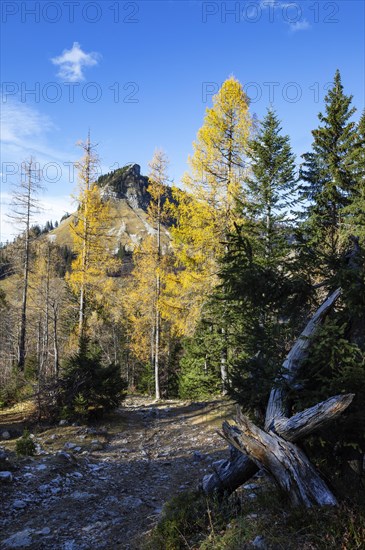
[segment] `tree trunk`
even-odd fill
[[[160,378],[160,367],[159,363],[160,355],[160,331],[161,325],[160,306],[159,302],[161,289],[160,276],[161,246],[161,197],[159,196],[157,203],[157,244],[156,283],[155,312],[155,341],[154,360],[155,382],[155,397],[158,401],[161,397],[159,376]]]
[[[289,497],[291,504],[309,507],[313,505],[337,505],[336,499],[310,462],[302,450],[292,443],[285,440],[272,432],[266,432],[255,425],[243,416],[239,414],[238,421],[240,433],[235,429],[232,433],[231,426],[227,423],[223,423],[223,431],[229,442],[235,444],[237,448],[248,455],[258,468],[264,467],[273,477],[278,485]]]
[[[57,308],[56,304],[53,304],[53,336],[54,358],[53,364],[54,368],[54,376],[56,380],[58,380],[59,374],[59,355],[58,338],[57,327],[58,315]]]
[[[220,364],[221,375],[222,389],[222,394],[224,395],[228,394],[227,393],[228,374],[227,361],[228,350],[226,328],[225,330],[224,326],[221,330],[222,337],[223,341],[223,347],[221,351]]]
[[[31,202],[32,166],[30,165],[27,172],[27,182],[26,213],[25,238],[24,243],[24,257],[23,280],[23,290],[21,314],[20,331],[18,351],[18,367],[23,372],[25,364],[26,327],[27,321],[26,315],[27,309],[28,286],[29,272],[30,244],[30,224]]]
[[[288,355],[283,365],[284,373],[271,392],[267,408],[264,430],[256,426],[238,411],[237,420],[238,426],[231,426],[228,422],[223,422],[223,437],[241,453],[231,455],[231,460],[216,463],[216,472],[203,478],[202,487],[207,494],[217,493],[221,495],[231,493],[261,468],[269,471],[280,488],[287,493],[293,505],[301,504],[307,507],[314,505],[337,505],[336,499],[303,452],[293,442],[307,435],[335,419],[351,404],[354,394],[334,396],[323,402],[290,417],[286,400],[288,388],[293,384],[296,375],[305,358],[314,335],[320,323],[342,293],[339,288],[324,302],[311,319]]]

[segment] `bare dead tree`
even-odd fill
[[[230,494],[254,475],[258,470],[263,469],[271,474],[279,487],[288,494],[290,500],[293,505],[301,504],[309,507],[313,505],[337,505],[336,498],[304,453],[294,442],[336,419],[351,404],[354,394],[334,396],[310,408],[290,416],[287,397],[289,390],[295,383],[296,376],[306,357],[316,331],[341,294],[341,290],[337,289],[321,305],[307,325],[284,361],[282,377],[271,391],[267,407],[264,429],[257,427],[238,410],[236,426],[224,421],[222,435],[231,446],[231,460],[216,463],[216,472],[203,478],[202,488],[208,495],[216,492],[223,494]]]
[[[9,217],[14,224],[17,230],[21,232],[22,238],[22,254],[21,258],[22,272],[22,295],[17,360],[17,366],[20,371],[24,370],[26,351],[27,311],[27,305],[30,267],[31,227],[35,220],[35,216],[40,212],[40,204],[37,196],[42,187],[40,183],[41,179],[41,174],[38,166],[35,160],[31,158],[22,162],[20,183],[16,186],[12,194],[11,209]]]

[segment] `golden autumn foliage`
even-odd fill
[[[95,183],[90,189],[84,191],[80,199],[80,206],[79,210],[75,216],[74,224],[71,224],[71,228],[73,243],[73,248],[77,256],[72,265],[72,272],[69,278],[70,285],[76,292],[82,283],[89,287],[96,286],[101,283],[100,279],[105,277],[109,271],[116,268],[116,260],[112,257],[111,252],[108,247],[108,236],[109,204],[102,199],[100,194],[100,190]]]
[[[125,293],[125,309],[127,316],[132,328],[130,336],[130,348],[135,357],[142,363],[146,363],[150,361],[153,354],[153,339],[155,318],[156,296],[155,282],[156,270],[156,259],[154,238],[150,236],[139,245],[135,250],[133,255],[134,267],[130,278],[128,281]]]
[[[177,260],[177,269],[175,274],[169,276],[167,282],[167,292],[170,297],[166,312],[180,334],[191,334],[200,315],[202,306],[217,283],[217,260],[224,250],[224,242],[234,223],[240,221],[236,206],[238,202],[243,200],[242,181],[246,166],[245,162],[247,142],[250,134],[251,122],[248,107],[248,100],[241,85],[233,76],[225,81],[217,95],[213,99],[213,107],[207,109],[203,125],[198,132],[197,139],[194,143],[194,154],[189,159],[190,170],[183,178],[185,191],[175,190],[177,205],[174,213],[177,220],[176,226],[172,229],[173,245]]]
[[[156,398],[160,399],[160,386],[159,381],[162,355],[169,329],[168,323],[162,318],[161,312],[165,291],[165,274],[169,261],[169,253],[168,246],[163,245],[161,237],[162,225],[168,218],[165,206],[167,191],[167,173],[168,159],[163,151],[156,150],[149,165],[150,169],[148,191],[151,197],[148,209],[148,218],[154,231],[135,250],[133,256],[134,267],[127,291],[128,299],[126,306],[128,318],[131,326],[130,345],[135,358],[141,363],[146,364],[150,362],[154,367],[155,390]]]
[[[72,262],[72,272],[67,276],[67,280],[73,292],[79,296],[79,338],[83,337],[86,327],[86,308],[89,303],[94,301],[99,294],[98,289],[103,288],[102,296],[109,284],[107,277],[108,273],[116,269],[119,262],[113,257],[108,245],[108,233],[110,214],[110,204],[102,198],[100,189],[95,182],[96,168],[98,158],[92,149],[89,138],[86,143],[81,145],[85,152],[83,159],[78,163],[79,171],[79,194],[78,198],[79,206],[78,210],[74,217],[74,223],[70,225],[73,242],[73,248],[78,257]]]

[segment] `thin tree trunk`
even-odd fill
[[[28,292],[29,270],[30,244],[30,222],[31,200],[32,166],[31,163],[27,170],[27,179],[26,216],[25,236],[24,245],[24,257],[23,280],[23,291],[21,312],[20,331],[18,351],[18,367],[23,372],[25,363],[26,326],[27,322],[27,302]]]
[[[58,380],[59,374],[59,352],[58,343],[57,322],[58,320],[57,307],[55,304],[53,308],[54,309],[53,318],[53,329],[54,351],[54,375],[56,380]]]
[[[221,351],[220,364],[221,375],[222,387],[222,394],[225,395],[227,394],[228,372],[228,364],[227,366],[228,353],[227,336],[226,329],[223,327],[221,330],[223,341],[223,346]]]
[[[85,316],[86,308],[86,272],[88,265],[89,239],[88,200],[84,200],[84,209],[83,213],[84,219],[84,230],[82,246],[81,281],[79,303],[79,350],[80,352],[82,341],[84,340],[86,329],[86,314]],[[90,133],[89,131],[85,151],[86,151],[85,166],[85,187],[87,193],[90,190],[91,178],[91,150]]]
[[[49,343],[49,301],[50,279],[50,246],[48,243],[47,254],[46,281],[45,296],[45,315],[43,325],[43,331],[42,354],[42,370],[48,372],[48,365]],[[46,369],[43,368],[46,367]]]
[[[159,196],[157,206],[158,209],[157,214],[157,258],[156,281],[156,292],[155,315],[155,352],[154,356],[155,378],[155,396],[158,401],[161,397],[160,388],[160,383],[159,379],[160,375],[159,355],[160,349],[160,328],[161,322],[159,306],[160,294],[161,289],[160,286],[160,272],[159,274],[161,255],[161,223],[160,219],[161,215],[161,200]]]

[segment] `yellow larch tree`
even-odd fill
[[[143,363],[150,362],[154,370],[155,394],[156,399],[160,399],[161,395],[160,383],[161,351],[166,339],[167,323],[161,316],[161,304],[163,300],[165,272],[168,261],[168,244],[165,238],[163,243],[162,235],[163,225],[168,219],[165,204],[168,192],[168,178],[167,174],[168,160],[165,153],[157,149],[149,165],[149,184],[147,189],[151,197],[147,212],[149,221],[151,225],[151,233],[135,250],[133,256],[134,266],[128,292],[128,314],[132,328],[130,342],[131,348],[135,356]]]
[[[155,261],[154,277],[155,283],[154,318],[154,359],[155,391],[156,400],[161,398],[159,375],[160,367],[159,363],[160,359],[161,321],[160,303],[161,299],[162,252],[161,245],[161,226],[167,220],[163,202],[166,197],[167,185],[168,179],[167,174],[168,160],[165,153],[161,150],[156,150],[152,159],[149,164],[150,171],[149,176],[149,184],[147,189],[151,197],[151,200],[148,209],[148,216],[155,229],[156,234],[154,251]]]
[[[170,317],[177,320],[177,328],[181,334],[192,334],[204,303],[217,282],[217,261],[224,250],[224,244],[227,235],[239,218],[237,203],[243,200],[242,179],[246,168],[246,151],[252,123],[249,111],[249,102],[241,84],[233,76],[224,82],[218,93],[213,99],[213,108],[207,108],[203,125],[198,132],[193,155],[188,159],[190,171],[183,176],[184,190],[175,190],[177,204],[175,208],[176,226],[172,229],[173,245],[178,264],[177,272],[169,278],[168,285],[170,296]]]
[[[184,191],[175,191],[177,202],[175,210],[176,224],[172,231],[174,251],[177,259],[177,270],[168,279],[167,288],[170,298],[167,309],[167,313],[182,335],[192,335],[201,314],[202,308],[217,283],[217,263],[224,250],[226,239],[235,222],[240,221],[237,206],[243,199],[242,181],[246,166],[246,152],[252,124],[249,112],[249,102],[241,84],[233,76],[224,82],[218,93],[214,96],[212,108],[207,108],[203,125],[198,132],[196,140],[193,145],[194,153],[189,159],[190,171],[183,176]],[[223,351],[221,365],[223,389],[227,378],[225,353]]]
[[[72,262],[72,272],[68,277],[68,281],[72,289],[78,296],[79,317],[78,322],[78,336],[79,346],[86,334],[87,322],[87,306],[92,303],[100,288],[106,288],[108,271],[116,269],[117,261],[112,255],[108,247],[108,231],[110,219],[110,204],[102,198],[100,189],[95,182],[97,174],[98,157],[88,137],[87,141],[79,143],[84,151],[84,157],[77,163],[79,182],[78,209],[74,216],[74,223],[70,224],[73,242],[73,248],[78,257]]]

